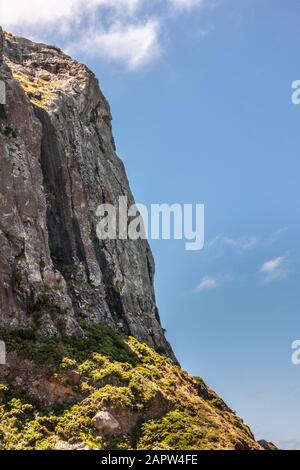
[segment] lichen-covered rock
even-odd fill
[[[156,305],[153,285],[154,263],[147,241],[120,240],[100,241],[96,235],[97,218],[96,211],[101,202],[117,204],[120,196],[127,196],[129,205],[134,203],[122,161],[116,156],[109,106],[99,87],[98,81],[92,72],[54,47],[36,43],[1,32],[0,49],[1,54],[0,79],[7,84],[7,104],[1,108],[0,117],[0,327],[34,329],[42,336],[56,336],[62,333],[77,336],[83,334],[79,324],[82,319],[92,323],[104,323],[125,333],[130,334],[172,356],[172,351],[164,336]]]
[[[99,411],[94,417],[92,421],[93,425],[97,431],[101,434],[111,436],[115,435],[118,433],[120,433],[121,429],[119,422],[112,416],[112,414],[106,411]]]

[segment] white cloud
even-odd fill
[[[231,247],[240,253],[250,251],[256,248],[270,246],[277,242],[280,238],[289,228],[285,227],[278,230],[266,238],[259,235],[249,236],[244,236],[237,238],[233,238],[225,236],[218,236],[211,239],[206,243],[206,248],[217,248],[218,250],[222,250],[227,247]]]
[[[206,0],[169,0],[170,5],[177,9],[181,9],[190,10],[196,7],[203,6],[206,2]]]
[[[200,292],[205,290],[212,289],[218,287],[218,281],[216,278],[209,276],[204,276],[196,288],[196,292]]]
[[[261,240],[258,236],[244,236],[236,239],[225,236],[218,236],[208,240],[206,245],[208,248],[217,247],[223,247],[227,246],[235,248],[241,251],[246,251],[250,250],[260,244]]]
[[[159,23],[154,20],[148,20],[145,24],[129,25],[115,24],[107,30],[104,30],[86,35],[80,44],[72,45],[68,46],[70,51],[74,50],[88,53],[93,47],[93,55],[106,58],[106,59],[120,61],[126,63],[130,69],[134,69],[147,62],[160,53],[160,47],[158,39],[159,29]]]
[[[12,0],[5,5],[0,5],[0,12],[1,24],[6,28],[18,33],[40,40],[48,40],[47,34],[63,43],[63,48],[72,53],[84,52],[88,55],[123,62],[131,69],[137,68],[159,54],[159,22],[154,19],[144,20],[137,16],[141,6],[147,0],[50,0],[46,2],[42,0],[34,0],[24,1]]]
[[[1,26],[12,32],[38,41],[55,43],[76,55],[82,51],[90,56],[100,57],[110,61],[122,62],[127,65],[129,69],[135,69],[158,56],[162,50],[162,37],[160,33],[170,19],[168,12],[170,8],[178,14],[184,11],[203,5],[213,0],[85,0],[13,0],[5,1],[0,2],[0,18]]]
[[[201,280],[197,286],[195,290],[196,293],[208,290],[214,289],[221,286],[222,284],[232,282],[234,281],[234,279],[231,275],[220,276],[212,277],[214,276],[205,275]]]
[[[50,26],[59,21],[66,21],[70,23],[76,23],[80,22],[82,17],[100,8],[113,10],[129,14],[133,14],[140,7],[144,0],[46,0],[29,0],[25,1],[21,0],[10,0],[0,5],[0,13],[1,23],[6,27],[19,27],[23,28],[27,25],[39,27],[47,25]],[[56,29],[62,26],[55,24]]]
[[[259,272],[263,275],[263,281],[268,283],[271,282],[278,280],[286,279],[288,276],[288,269],[286,265],[287,255],[283,256],[281,256],[270,260],[265,262],[262,266]]]

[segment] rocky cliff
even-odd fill
[[[1,109],[0,158],[0,327],[22,329],[37,328],[42,336],[55,336],[63,332],[70,336],[83,334],[78,320],[94,323],[104,323],[126,334],[130,334],[154,347],[172,354],[161,327],[153,289],[154,263],[147,241],[100,241],[96,235],[97,207],[104,202],[118,206],[119,196],[127,196],[129,206],[134,203],[123,164],[116,154],[111,125],[111,116],[109,106],[93,73],[84,66],[76,62],[56,48],[1,33],[1,58],[0,79],[6,83],[7,102]]]
[[[0,366],[0,449],[8,449],[263,449],[255,440],[250,430],[201,379],[192,377],[179,368],[161,327],[153,288],[154,264],[147,241],[100,241],[96,234],[96,210],[100,203],[117,204],[119,196],[127,196],[129,206],[134,202],[122,163],[116,154],[112,133],[110,109],[93,73],[64,54],[57,48],[15,37],[0,30],[0,80],[6,84],[6,103],[0,106],[0,340],[5,342],[7,350],[6,366]]]

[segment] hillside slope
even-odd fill
[[[183,450],[234,449],[244,450],[261,449],[249,429],[201,379],[190,376],[171,360],[158,354],[148,346],[131,337],[127,338],[118,335],[105,326],[91,326],[81,324],[86,334],[86,339],[55,338],[43,340],[28,331],[0,332],[0,337],[4,338],[9,349],[7,366],[0,369],[0,390],[2,402],[0,409],[0,443],[3,449],[59,449],[98,449]]]

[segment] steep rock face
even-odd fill
[[[147,241],[100,241],[96,235],[96,210],[100,203],[118,203],[119,196],[127,196],[129,206],[134,202],[122,163],[116,155],[109,107],[92,72],[65,55],[57,48],[35,43],[3,32],[0,27],[0,80],[6,84],[6,103],[0,106],[0,340],[5,342],[7,350],[6,366],[0,366],[0,450],[45,450],[140,449],[175,450],[220,449],[259,450],[273,445],[266,443],[257,443],[250,429],[200,378],[191,377],[179,367],[161,328],[153,288],[154,264]]]
[[[153,286],[154,262],[147,242],[120,240],[100,241],[96,235],[96,208],[103,203],[118,204],[119,196],[127,196],[129,205],[134,203],[123,164],[116,154],[112,133],[110,108],[93,73],[64,54],[59,49],[12,36],[1,31],[0,52],[1,56],[0,79],[5,82],[7,91],[6,103],[0,110],[0,328],[27,329],[34,328],[43,336],[56,336],[62,331],[68,335],[83,335],[79,320],[97,324],[104,323],[141,340],[172,355],[172,351],[164,336],[156,306]]]

